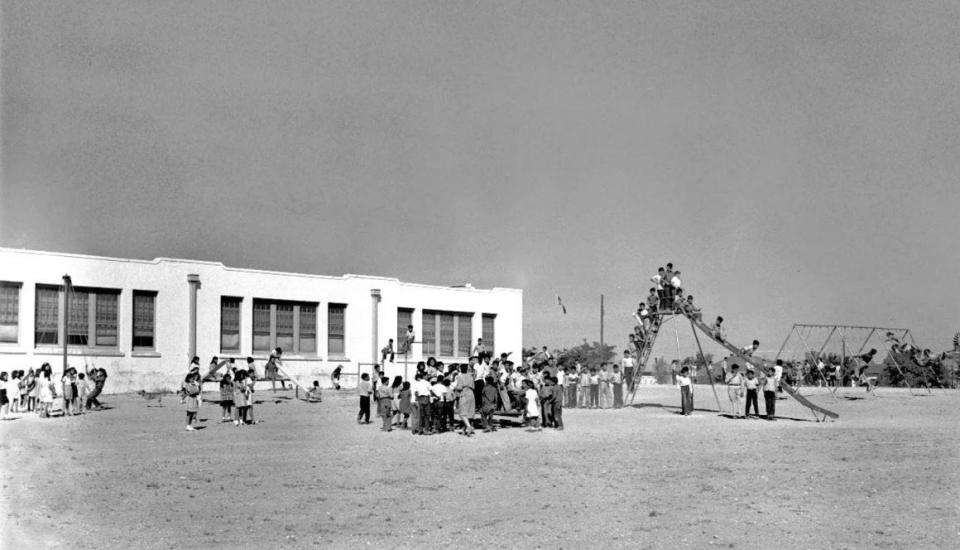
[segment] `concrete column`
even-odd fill
[[[189,292],[189,303],[188,350],[188,359],[197,355],[197,292],[200,287],[200,279],[198,274],[187,274],[187,280],[190,287]]]
[[[371,289],[372,308],[371,343],[371,363],[378,363],[379,359],[378,353],[379,351],[378,345],[379,339],[379,304],[381,300],[381,293],[380,289]]]

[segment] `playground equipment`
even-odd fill
[[[712,340],[743,361],[761,369],[772,367],[774,363],[745,353],[742,348],[734,345],[713,332],[698,316],[694,316],[685,308],[674,309],[651,312],[652,320],[650,329],[645,332],[645,337],[637,348],[638,364],[635,370],[634,379],[644,370],[654,343],[666,318],[674,320],[679,356],[679,318],[688,318],[697,345],[700,363],[704,365],[719,409],[722,410],[710,368],[710,364],[706,361],[697,331],[703,333],[708,339]],[[827,418],[838,419],[838,414],[810,401],[784,380],[781,380],[780,385],[786,393],[810,410],[818,422]],[[636,393],[635,380],[630,380],[628,399],[632,403]]]

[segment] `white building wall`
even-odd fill
[[[106,391],[116,392],[178,388],[189,361],[189,293],[188,274],[198,274],[200,282],[197,298],[197,352],[204,367],[212,356],[234,356],[241,365],[247,356],[254,356],[260,376],[266,355],[253,353],[253,302],[254,298],[318,303],[317,354],[305,356],[284,352],[285,371],[307,385],[319,378],[323,387],[329,386],[329,373],[338,365],[343,365],[345,385],[355,385],[357,373],[379,360],[378,350],[397,334],[397,307],[413,308],[418,340],[422,335],[421,315],[424,309],[472,313],[472,342],[482,335],[481,314],[496,314],[495,339],[497,353],[512,352],[516,358],[522,350],[522,290],[501,288],[483,289],[443,287],[402,282],[396,279],[355,275],[337,277],[261,271],[226,267],[219,263],[159,258],[151,261],[98,257],[0,248],[0,281],[20,283],[18,343],[0,343],[0,371],[34,368],[48,361],[57,373],[62,370],[62,345],[37,347],[34,343],[36,284],[62,285],[62,275],[69,274],[75,287],[120,289],[117,349],[70,348],[68,364],[80,368],[86,365],[106,368],[109,374]],[[156,291],[155,351],[132,351],[133,291]],[[240,353],[220,354],[221,296],[241,297]],[[327,346],[327,306],[331,303],[346,304],[345,356],[331,356]],[[411,373],[416,361],[423,360],[421,344],[417,344],[405,367],[402,356],[386,367],[389,375]],[[374,341],[372,289],[380,289],[376,342]],[[466,360],[461,357],[443,357],[443,361]]]

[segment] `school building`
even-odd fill
[[[481,336],[488,349],[518,357],[522,350],[522,290],[505,288],[481,289],[468,285],[440,286],[402,282],[395,278],[355,275],[332,276],[288,273],[228,267],[216,262],[161,258],[149,261],[16,249],[0,248],[0,371],[35,368],[48,361],[57,373],[62,370],[64,341],[67,345],[67,362],[81,371],[86,366],[104,367],[108,370],[107,393],[178,388],[192,356],[199,355],[203,373],[212,356],[235,358],[241,367],[249,355],[255,359],[258,375],[263,376],[263,365],[273,347],[282,347],[286,373],[308,386],[317,378],[324,389],[330,385],[329,373],[341,365],[345,387],[354,386],[358,372],[369,372],[371,364],[380,362],[380,349],[393,337],[396,350],[405,337],[407,325],[413,325],[417,340],[408,356],[399,355],[385,367],[388,375],[413,373],[416,362],[432,356],[446,363],[465,362]],[[69,276],[69,293],[63,278]]]

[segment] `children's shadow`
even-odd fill
[[[194,430],[199,431],[199,430],[203,430],[207,428],[207,426],[199,426],[199,425],[194,427]],[[200,420],[202,422],[206,420]]]

